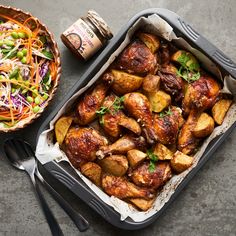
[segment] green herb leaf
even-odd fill
[[[163,117],[168,116],[172,115],[172,111],[170,107],[169,106],[167,111],[160,112],[159,115],[160,118],[165,118]]]
[[[200,72],[192,72],[189,70],[182,67],[184,66],[181,66],[177,72],[178,77],[179,76],[189,83],[191,83],[199,79],[201,75],[200,76]]]
[[[151,171],[151,173],[155,171],[155,166],[156,168],[155,163],[156,162],[150,161],[150,163],[148,169],[150,173]]]
[[[44,50],[43,49],[42,53],[44,56],[51,60],[53,59],[53,55],[50,51]]]
[[[184,51],[183,51],[177,60],[183,67],[186,67],[186,63],[190,60],[192,59],[187,55],[188,54]]]
[[[155,162],[159,161],[158,160],[158,156],[155,154],[154,154],[152,150],[148,149],[146,153],[147,153],[148,158],[150,159],[149,170],[150,172],[154,172],[155,170]]]

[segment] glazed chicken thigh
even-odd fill
[[[132,118],[126,116],[121,109],[120,109],[122,105],[120,104],[115,104],[118,100],[119,98],[113,94],[112,94],[108,96],[107,96],[104,101],[102,105],[102,107],[107,109],[108,110],[104,115],[100,116],[99,121],[100,119],[100,124],[102,124],[102,126],[105,132],[112,137],[117,138],[120,136],[121,132],[121,128],[123,127],[129,130],[138,135],[142,134],[141,133],[141,129],[139,124]]]
[[[169,163],[165,162],[155,163],[155,168],[153,172],[150,172],[149,167],[149,162],[145,162],[139,166],[134,170],[129,173],[129,175],[133,182],[137,185],[143,187],[147,187],[150,189],[156,189],[165,184],[165,182],[169,180],[172,177],[171,170]]]
[[[141,74],[154,73],[156,69],[157,60],[155,55],[151,53],[150,49],[143,43],[139,41],[134,41],[126,48],[125,49],[118,58],[116,66],[119,69],[127,71],[128,73],[135,74]]]
[[[107,145],[108,143],[107,139],[101,135],[95,130],[91,128],[78,128],[72,127],[74,128],[70,128],[66,136],[65,141],[65,151],[69,159],[73,165],[77,168],[79,168],[81,164],[83,164],[89,161],[92,161],[96,159],[96,151],[103,145]]]
[[[213,106],[217,100],[220,90],[220,86],[218,82],[212,78],[208,76],[202,76],[196,81],[188,85],[187,89],[184,96],[182,104],[183,110],[185,114],[189,114],[190,110],[203,111]]]

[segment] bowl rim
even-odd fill
[[[22,10],[21,9],[9,6],[5,6],[0,4],[0,12],[2,8],[3,9],[14,11],[19,14],[23,14],[29,18],[33,17],[39,24],[42,29],[46,31],[46,32],[49,36],[52,44],[55,58],[55,62],[57,66],[57,74],[50,92],[49,97],[45,103],[45,104],[41,110],[33,115],[22,120],[22,122],[18,123],[14,126],[9,128],[1,128],[0,126],[0,133],[6,133],[16,131],[24,128],[34,122],[37,118],[41,116],[41,115],[48,106],[49,104],[52,100],[57,90],[59,83],[61,75],[62,68],[61,65],[61,58],[58,46],[54,36],[49,30],[48,27],[37,18],[30,13]]]

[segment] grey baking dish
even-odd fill
[[[194,47],[198,49],[218,65],[219,69],[224,73],[230,74],[232,77],[236,78],[236,65],[218,49],[196,31],[188,24],[176,14],[166,9],[156,8],[152,8],[140,12],[133,17],[128,22],[110,42],[84,74],[73,87],[63,100],[53,111],[45,121],[40,128],[37,137],[45,130],[49,127],[49,123],[67,100],[79,89],[89,82],[89,81],[98,71],[123,40],[128,29],[141,17],[150,15],[156,13],[170,24],[173,28],[177,36],[180,36],[184,38]],[[111,207],[106,204],[92,191],[85,184],[75,173],[71,167],[66,163],[62,163],[50,162],[44,165],[45,169],[49,172],[64,185],[93,209],[97,212],[107,221],[113,225],[120,228],[130,230],[135,230],[146,227],[155,221],[186,185],[189,181],[197,172],[226,138],[234,128],[236,125],[236,121],[226,132],[212,141],[208,146],[197,166],[190,172],[178,187],[170,199],[161,210],[151,217],[141,222],[135,222],[129,218],[123,221],[120,220],[120,215]]]

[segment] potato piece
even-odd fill
[[[150,209],[154,202],[155,198],[153,199],[149,199],[149,200],[141,198],[132,198],[130,199],[129,199],[131,203],[132,203],[138,208],[143,211],[148,211],[146,210]]]
[[[198,71],[200,67],[198,62],[196,58],[189,52],[183,50],[179,50],[173,54],[171,58],[171,60],[177,62],[184,67],[189,69],[191,71]]]
[[[62,144],[65,138],[71,124],[73,120],[73,118],[72,117],[68,117],[64,116],[65,117],[62,117],[58,120],[57,121],[55,125],[55,132],[56,140],[59,144],[60,145]]]
[[[128,161],[126,157],[127,156],[119,155],[111,155],[99,161],[98,164],[102,167],[103,171],[115,176],[123,176],[126,172],[128,169]]]
[[[160,112],[170,105],[171,101],[171,99],[170,95],[160,90],[156,92],[154,92],[148,93],[148,98],[151,105],[151,108],[153,112]]]
[[[193,164],[193,157],[191,156],[189,156],[179,151],[176,151],[172,159],[171,160],[171,166],[173,170],[179,173],[184,171],[188,168]]]
[[[167,147],[160,143],[157,143],[154,148],[153,151],[154,154],[158,156],[158,160],[171,160],[174,154],[174,153],[167,148]]]
[[[160,84],[161,81],[159,76],[155,75],[148,74],[144,79],[143,82],[142,86],[144,91],[147,92],[155,92],[159,90]]]
[[[225,116],[232,102],[232,100],[228,99],[223,99],[219,100],[213,107],[212,110],[212,114],[215,121],[218,125],[221,125],[223,122]]]
[[[203,138],[210,135],[213,132],[214,128],[214,119],[206,113],[202,113],[199,118],[198,117],[197,123],[193,131],[192,131],[195,137],[199,138]]]
[[[101,167],[97,164],[93,162],[87,162],[87,163],[81,166],[81,173],[91,180],[92,182],[98,186],[101,186],[101,177],[102,171]]]
[[[137,35],[140,40],[148,47],[153,54],[159,49],[160,45],[160,41],[158,37],[152,34],[144,33],[140,33]]]
[[[146,159],[147,155],[147,154],[137,149],[133,149],[127,152],[127,157],[129,164],[132,168],[134,168],[138,165],[143,161]]]
[[[130,74],[127,73],[122,71],[116,70],[112,70],[111,72],[114,77],[114,79],[112,83],[112,88],[114,91],[116,93],[120,95],[124,95],[123,94],[132,92],[138,89],[142,85],[143,79],[142,77]]]

